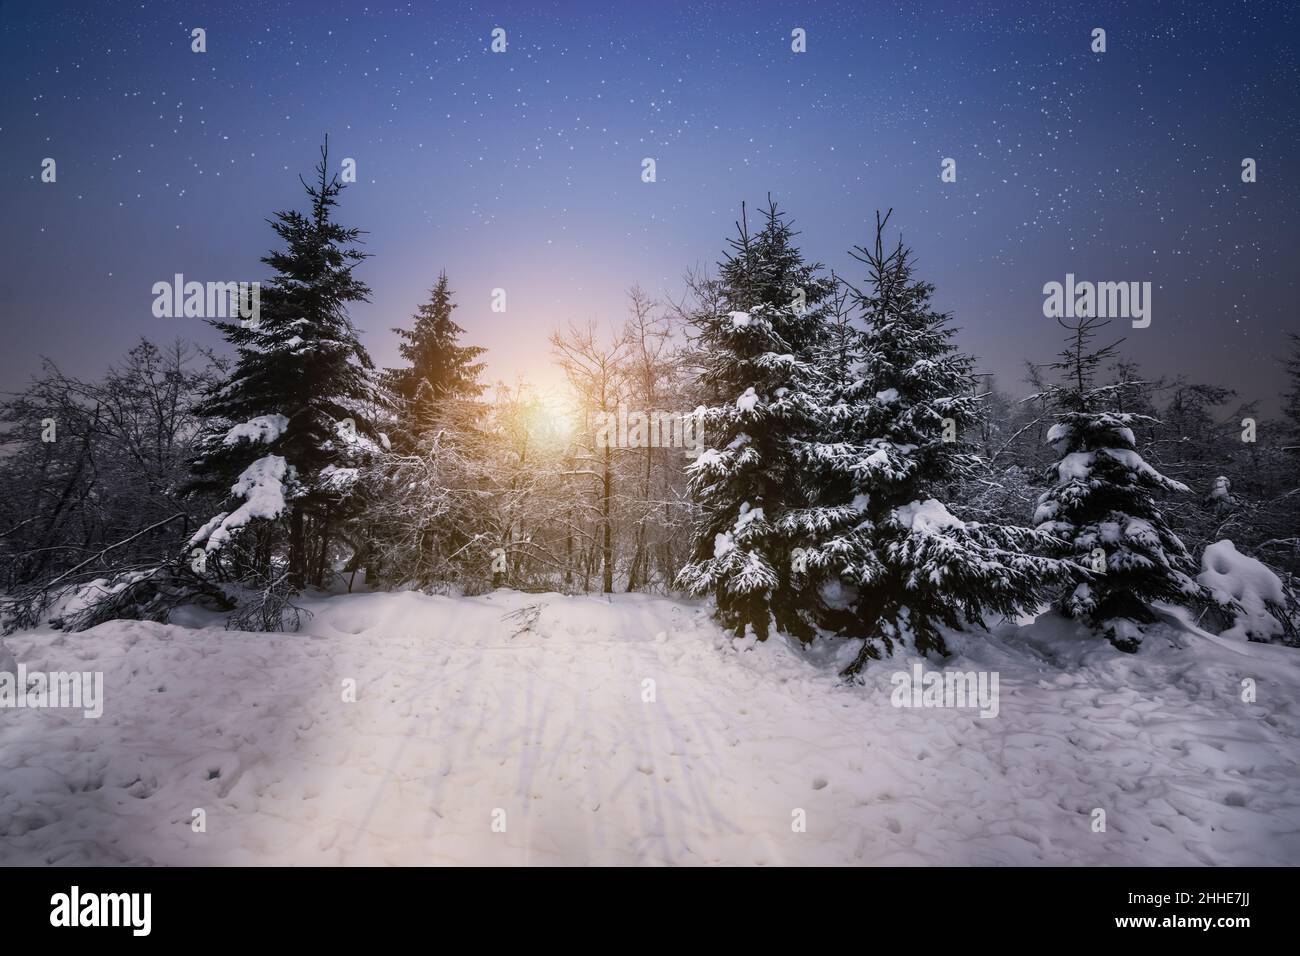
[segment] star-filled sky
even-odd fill
[[[298,174],[308,174],[328,133],[332,160],[355,159],[359,181],[344,192],[339,220],[364,229],[371,258],[359,271],[375,295],[352,312],[378,365],[396,363],[394,324],[404,323],[443,268],[449,273],[469,342],[487,346],[491,378],[553,380],[546,336],[567,320],[621,323],[632,282],[661,298],[681,296],[685,269],[717,261],[743,200],[759,204],[769,192],[793,215],[806,253],[853,280],[862,276],[847,250],[868,240],[874,209],[888,208],[961,331],[958,342],[1009,390],[1023,393],[1022,360],[1050,361],[1061,330],[1043,314],[1043,284],[1052,280],[1151,281],[1154,290],[1150,328],[1111,327],[1148,372],[1225,384],[1276,409],[1288,329],[1298,328],[1300,4],[1280,2],[943,2],[529,3],[0,2],[0,315],[7,347],[0,352],[0,388],[19,386],[47,355],[75,374],[96,374],[140,337],[218,342],[200,319],[155,319],[151,286],[177,273],[201,282],[265,279],[271,212],[304,204]],[[1258,182],[1241,182],[1244,157],[1256,159]],[[940,181],[943,158],[956,159],[957,182]],[[205,29],[207,52],[191,52],[191,29]],[[492,289],[507,290],[507,312],[492,312]],[[1092,29],[1106,29],[1106,53],[1092,53]],[[506,30],[506,52],[490,51],[492,29]],[[806,30],[807,53],[791,51],[793,29]],[[657,182],[642,182],[643,158],[656,160]],[[41,182],[44,158],[56,160],[57,181]]]

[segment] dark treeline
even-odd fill
[[[689,272],[681,299],[659,303],[634,286],[618,331],[574,324],[553,333],[552,352],[570,387],[562,402],[527,385],[483,382],[483,351],[455,320],[455,284],[443,273],[410,319],[398,324],[400,366],[376,370],[349,318],[349,305],[368,300],[358,231],[335,222],[340,190],[323,154],[304,211],[277,212],[258,321],[212,320],[230,347],[225,354],[141,341],[97,382],[68,377],[50,361],[28,387],[2,403],[0,581],[8,629],[46,621],[76,629],[116,617],[158,618],[193,600],[228,612],[231,627],[274,630],[295,626],[295,596],[309,589],[402,588],[471,595],[497,586],[558,591],[681,591],[713,597],[720,622],[738,634],[866,637],[851,671],[901,645],[943,653],[942,630],[1035,609],[1047,601],[1132,649],[1160,603],[1187,606],[1202,624],[1223,631],[1249,609],[1199,579],[1204,549],[1223,539],[1272,570],[1286,597],[1267,599],[1277,627],[1254,624],[1249,637],[1294,641],[1294,579],[1300,568],[1300,341],[1288,364],[1293,383],[1279,418],[1264,419],[1230,390],[1182,378],[1150,377],[1124,357],[1121,333],[1092,318],[1062,325],[1062,353],[1026,361],[1030,398],[1016,401],[961,351],[907,247],[890,243],[889,216],[878,217],[854,253],[860,274],[836,277],[802,254],[789,218],[769,200],[757,217],[744,208],[715,272]]]

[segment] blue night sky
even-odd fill
[[[1125,353],[1151,372],[1227,384],[1276,408],[1287,329],[1295,329],[1300,225],[1298,7],[1294,2],[600,3],[24,3],[0,1],[0,207],[4,212],[0,307],[8,347],[0,354],[0,387],[18,386],[47,354],[72,373],[96,374],[141,336],[218,341],[199,319],[155,319],[151,284],[179,273],[202,282],[267,278],[259,259],[274,243],[267,216],[305,202],[298,174],[309,174],[327,132],[333,161],[355,158],[359,182],[345,191],[338,219],[364,229],[371,259],[359,271],[375,295],[352,313],[378,365],[397,361],[392,325],[404,323],[444,267],[456,291],[467,342],[488,346],[490,376],[552,382],[546,335],[568,319],[621,323],[627,287],[636,281],[657,297],[680,297],[685,268],[717,261],[743,199],[755,205],[769,192],[794,216],[806,254],[854,280],[862,274],[846,250],[865,241],[875,208],[889,208],[980,366],[1020,393],[1023,359],[1049,360],[1059,348],[1059,328],[1042,314],[1042,285],[1072,272],[1080,279],[1153,282],[1153,325],[1126,333]],[[1258,183],[1241,183],[1242,157],[1258,161]],[[191,28],[207,29],[207,53],[190,52]],[[957,159],[957,183],[939,181],[942,158]],[[1089,51],[1093,27],[1107,29],[1107,53]],[[507,52],[489,52],[492,28],[507,30]],[[57,160],[57,183],[41,183],[42,158]],[[793,28],[807,30],[808,53],[790,51]],[[490,311],[494,287],[507,289],[508,312]],[[641,182],[642,158],[656,159],[658,182]]]

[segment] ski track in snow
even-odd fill
[[[944,669],[991,669],[1000,673],[1000,714],[985,720],[974,710],[894,708],[889,675],[912,666],[908,658],[872,664],[864,686],[844,686],[834,676],[854,642],[811,656],[781,638],[760,646],[723,637],[700,605],[637,595],[567,597],[502,591],[472,599],[373,593],[311,601],[313,617],[299,634],[249,634],[204,627],[117,621],[78,635],[39,630],[5,639],[29,670],[103,670],[106,712],[97,722],[72,711],[0,710],[0,862],[11,864],[740,864],[1007,864],[1123,865],[1300,863],[1300,656],[1294,649],[1232,642],[1182,629],[1147,641],[1138,655],[1125,655],[1055,619],[990,635],[961,635]],[[1239,699],[1245,676],[1258,681],[1257,703]],[[1092,832],[1092,810],[1106,810],[1106,832]],[[206,833],[190,828],[194,808],[206,811]],[[346,678],[357,681],[357,702],[341,700]],[[791,831],[794,809],[806,811],[806,832]],[[656,681],[654,703],[641,701],[646,678]],[[497,808],[506,811],[506,832],[491,829]]]

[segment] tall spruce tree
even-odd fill
[[[485,410],[478,398],[485,387],[478,381],[485,364],[477,360],[486,349],[458,344],[464,330],[451,318],[455,304],[445,271],[431,290],[429,301],[417,308],[411,329],[397,328],[400,355],[410,363],[408,367],[387,369],[382,380],[395,407],[392,453],[377,462],[368,483],[376,490],[367,513],[368,572],[389,584],[410,582],[425,588],[442,583],[464,573],[466,565],[482,556],[466,546],[483,530],[478,497],[486,462],[482,418]]]
[[[823,621],[843,634],[866,638],[856,658],[844,671],[848,677],[901,642],[923,653],[947,652],[939,627],[980,623],[987,612],[1010,614],[1034,602],[1042,580],[1060,572],[1059,562],[1033,553],[1050,539],[1029,529],[960,520],[943,501],[953,482],[975,469],[976,459],[963,436],[976,433],[982,397],[975,393],[971,358],[956,351],[949,316],[933,309],[934,285],[916,278],[911,252],[901,242],[887,254],[882,239],[888,218],[877,215],[875,243],[851,253],[869,269],[865,289],[848,286],[865,326],[855,344],[856,368],[827,382],[817,437],[802,447],[819,492],[811,508],[789,514],[783,524],[807,543],[807,574],[832,593],[822,612]]]
[[[807,263],[795,245],[792,225],[769,198],[761,231],[751,235],[744,210],[719,271],[720,300],[714,309],[693,318],[698,333],[688,359],[700,368],[700,383],[710,400],[701,418],[707,447],[690,468],[689,490],[697,508],[689,562],[679,572],[678,583],[692,593],[714,595],[719,621],[740,635],[748,630],[764,641],[773,622],[780,630],[807,636],[810,596],[790,572],[795,541],[781,523],[787,512],[805,505],[809,492],[795,442],[816,419],[814,353],[826,338],[833,283],[820,275],[821,264]]]
[[[1131,381],[1099,386],[1094,383],[1098,368],[1115,354],[1119,341],[1096,350],[1091,342],[1107,321],[1083,317],[1070,324],[1058,319],[1069,334],[1069,343],[1052,366],[1061,378],[1047,393],[1057,410],[1057,422],[1048,432],[1047,441],[1061,458],[1047,470],[1050,489],[1040,496],[1034,519],[1037,527],[1066,542],[1065,552],[1091,574],[1058,599],[1059,610],[1101,628],[1120,649],[1135,650],[1141,638],[1141,626],[1155,619],[1150,607],[1153,601],[1184,603],[1207,596],[1193,579],[1194,561],[1155,505],[1155,494],[1168,492],[1187,493],[1187,487],[1155,470],[1137,451],[1133,427],[1158,423],[1147,414],[1113,411],[1116,391],[1139,387]]]
[[[406,367],[386,369],[381,381],[402,405],[400,418],[427,419],[436,416],[436,406],[440,401],[455,402],[477,399],[485,387],[478,380],[486,364],[477,360],[486,349],[458,344],[464,330],[451,317],[456,306],[445,270],[440,274],[427,302],[418,307],[410,329],[397,327],[392,330],[403,340],[398,345],[400,355],[410,364]]]
[[[346,311],[350,303],[368,301],[369,289],[352,272],[368,255],[355,248],[361,230],[341,226],[331,218],[344,184],[328,173],[328,145],[325,141],[314,185],[301,180],[310,200],[310,211],[278,211],[270,224],[284,246],[261,259],[275,274],[261,288],[260,315],[249,321],[211,320],[237,354],[230,376],[211,391],[198,411],[206,420],[192,467],[192,487],[228,491],[233,510],[215,517],[191,542],[217,553],[256,519],[283,525],[285,575],[292,590],[323,580],[332,532],[345,515],[355,466],[372,445],[373,429],[364,412],[373,392],[370,375],[373,365]],[[276,546],[264,526],[256,560],[263,565],[277,563]]]

